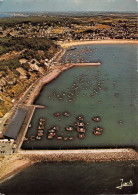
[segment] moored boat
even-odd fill
[[[68,137],[66,137],[62,138],[66,141],[68,140]]]
[[[40,118],[39,121],[41,122],[45,122],[46,119],[44,118]]]
[[[75,119],[82,121],[85,119],[81,116],[79,116]]]
[[[62,115],[66,117],[69,117],[70,115],[70,113],[68,112],[64,112]]]
[[[38,130],[38,133],[43,133],[45,131],[41,130]]]
[[[96,116],[91,119],[96,122],[100,122],[101,118],[100,120],[100,117]]]
[[[94,128],[96,132],[97,131],[101,131],[99,132],[103,131],[103,128],[99,126],[98,126]]]
[[[44,126],[40,126],[39,125],[38,130],[43,130],[44,128]]]
[[[55,130],[54,129],[50,129],[49,131],[48,129],[48,133],[55,133]]]
[[[47,138],[49,139],[53,139],[53,136],[49,135],[48,136]]]
[[[39,140],[42,138],[40,136],[36,136],[36,139]]]
[[[84,127],[84,123],[82,122],[78,122],[75,124],[79,127]]]
[[[83,128],[77,127],[77,132],[83,133],[86,132],[85,128],[81,127]]]
[[[55,132],[51,132],[47,135],[49,135],[53,137],[57,136],[56,135],[56,133]]]
[[[95,135],[101,135],[103,133],[100,131],[96,131],[96,130],[92,133]]]
[[[56,131],[60,130],[59,129],[59,127],[58,126],[54,126],[52,129]]]
[[[60,136],[57,137],[58,140],[62,140],[63,138]]]
[[[64,129],[67,131],[72,131],[73,129],[73,127],[71,126],[67,127]]]
[[[61,115],[59,114],[61,113],[57,112],[53,114],[55,117],[59,117]]]
[[[80,134],[79,133],[78,138],[83,139],[85,138],[85,134]]]
[[[40,137],[43,136],[43,133],[38,133],[39,138]]]
[[[69,140],[73,140],[75,138],[73,136],[68,138]]]

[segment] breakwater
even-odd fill
[[[103,162],[125,161],[123,162],[128,161],[138,160],[138,155],[136,151],[132,149],[128,148],[123,148],[125,149],[97,149],[87,150],[89,149],[83,150],[20,150],[19,149],[18,154],[14,154],[8,159],[4,159],[0,164],[0,182],[4,181],[11,176],[14,175],[25,168],[37,162],[72,162],[76,161],[87,162]]]
[[[128,148],[123,148],[125,149],[97,149],[87,150],[89,149],[83,150],[32,150],[34,151],[28,150],[21,150],[20,149],[19,154],[24,156],[24,158],[26,158],[34,162],[35,161],[70,161],[68,162],[75,161],[81,161],[92,162],[111,161],[123,161],[134,160],[138,160],[138,155],[136,151],[132,149]]]

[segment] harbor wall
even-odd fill
[[[41,151],[43,150],[37,150],[39,151],[33,150],[34,151],[29,150],[25,151],[26,150],[20,150],[19,153],[23,155],[25,157],[32,161],[70,161],[68,162],[75,161],[81,161],[92,162],[111,161],[123,161],[138,160],[138,155],[136,151],[132,149],[128,148],[123,148],[125,149],[103,149],[79,150],[47,150]]]

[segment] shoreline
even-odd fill
[[[43,86],[47,84],[58,77],[60,74],[69,69],[76,66],[76,67],[79,66],[99,66],[101,65],[100,62],[96,62],[98,63],[71,63],[63,64],[63,65],[59,63],[60,65],[55,66],[53,70],[49,73],[41,78],[40,79],[36,84],[35,82],[35,88],[33,92],[31,94],[29,100],[28,98],[27,106],[34,106],[34,104],[33,104],[35,100],[39,94],[43,87]]]
[[[84,162],[89,162],[93,163],[98,162],[108,162],[133,161],[138,160],[138,155],[136,151],[130,148],[126,148],[122,149],[98,149],[70,150],[33,150],[35,151],[29,150],[20,150],[18,154],[17,154],[8,161],[4,163],[3,162],[1,167],[0,165],[0,173],[1,171],[0,178],[0,184],[4,182],[17,174],[21,171],[30,166],[36,163],[43,162],[73,162],[77,161]]]
[[[75,150],[77,149],[71,150],[29,150],[20,150],[19,153],[20,154],[25,156],[31,160],[44,161],[57,161],[55,162],[62,161],[70,161],[68,162],[77,161],[95,162],[112,161],[123,161],[138,160],[138,155],[136,151],[130,148],[125,148],[123,149],[81,149]]]
[[[4,182],[6,180],[12,176],[18,173],[24,169],[37,162],[42,162],[53,161],[57,162],[66,161],[70,162],[77,161],[95,162],[118,161],[129,161],[138,160],[138,155],[136,151],[132,149],[128,148],[124,149],[108,149],[76,150],[59,150],[55,151],[53,150],[51,151],[47,150],[43,151],[41,150],[35,151],[37,150],[31,151],[24,151],[20,150],[17,154],[14,154],[8,158],[11,158],[11,161],[6,161],[6,159],[1,162],[2,166],[0,164],[0,183]],[[57,62],[58,60],[59,65],[54,67],[48,74],[40,78],[40,79],[35,85],[34,91],[31,94],[29,99],[27,103],[27,106],[34,106],[33,103],[36,98],[39,94],[43,86],[56,78],[63,72],[68,69],[73,67],[74,66],[78,66],[80,65],[69,64],[65,64],[63,65],[59,63],[63,53],[63,56],[67,48],[73,46],[78,45],[99,44],[137,44],[138,42],[138,41],[126,40],[100,40],[98,41],[85,41],[79,42],[61,43],[61,46],[66,49],[62,53],[58,58]]]
[[[3,162],[1,162],[0,167],[0,184],[7,180],[8,179],[9,179],[13,176],[17,174],[21,171],[33,164],[34,164],[34,162],[28,159],[23,158],[22,154],[21,157],[19,154],[15,154],[11,156],[9,156],[9,159],[3,159]]]
[[[66,49],[67,48],[73,46],[88,45],[99,44],[103,45],[101,44],[138,44],[138,40],[126,40],[128,39],[124,40],[120,39],[116,40],[118,39],[114,39],[112,40],[98,40],[84,41],[86,40],[82,41],[78,41],[64,42],[58,42],[58,44],[62,47]]]

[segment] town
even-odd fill
[[[49,16],[45,15],[39,16],[31,16],[22,18],[14,18],[8,21],[8,20],[3,19],[0,26],[0,37],[5,38],[5,37],[18,38],[26,38],[41,37],[45,37],[57,41],[65,41],[82,40],[86,40],[109,39],[137,39],[137,14],[124,14],[105,14],[85,16],[85,17],[80,16],[76,17],[66,16]]]

